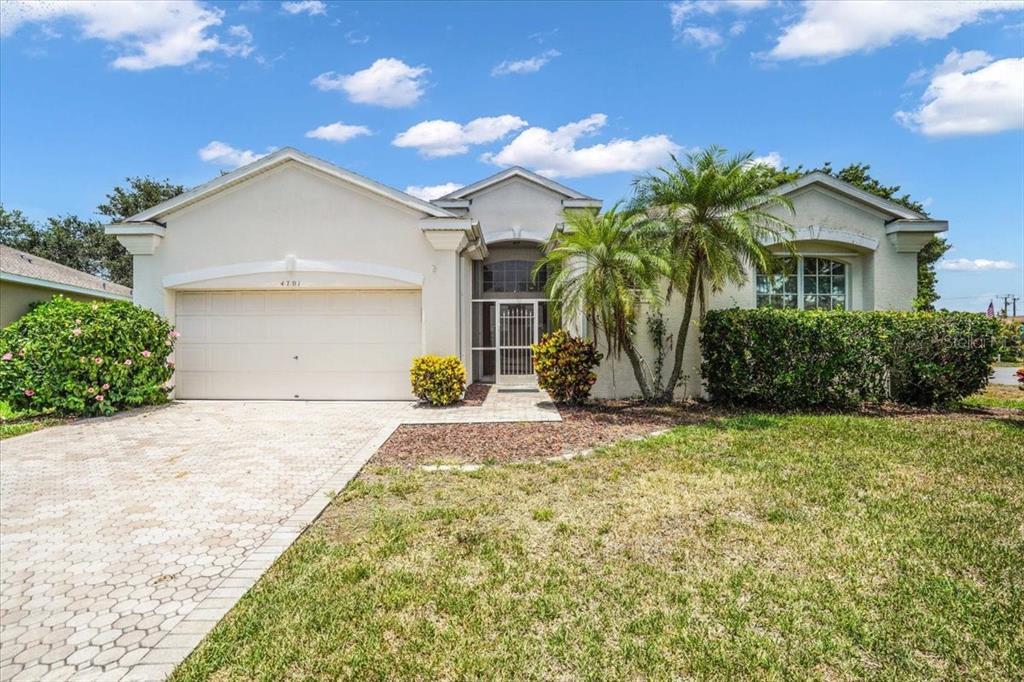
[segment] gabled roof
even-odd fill
[[[542,186],[569,199],[589,201],[600,201],[598,200],[529,170],[518,166],[514,166],[501,171],[493,175],[449,193],[435,200],[439,201],[463,199],[475,193],[513,177],[518,177]]]
[[[98,277],[28,253],[6,246],[0,245],[0,279],[63,291],[92,294],[98,297],[109,298],[131,299],[132,292],[130,288],[104,280]]]
[[[285,147],[201,185],[128,218],[124,223],[153,221],[173,212],[288,162],[296,162],[433,217],[456,217],[451,213],[442,208],[363,176],[307,154],[291,147]]]
[[[836,192],[866,204],[897,219],[910,220],[929,220],[928,216],[908,208],[900,204],[865,191],[851,184],[833,177],[821,171],[814,171],[795,180],[778,187],[771,193],[781,195],[788,194],[814,184],[820,184]]]

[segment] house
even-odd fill
[[[0,327],[6,326],[24,315],[33,304],[48,301],[57,293],[75,300],[132,300],[131,289],[37,256],[0,244]]]
[[[412,357],[424,353],[460,356],[475,382],[520,382],[532,375],[530,344],[552,326],[542,284],[529,276],[542,244],[561,223],[566,210],[600,210],[601,201],[523,168],[510,168],[429,203],[291,148],[284,148],[108,228],[134,256],[134,301],[168,317],[182,334],[176,349],[176,398],[326,399],[409,399],[408,371]],[[876,308],[908,309],[916,292],[916,254],[927,239],[947,226],[822,174],[811,174],[779,190],[793,200],[800,258],[791,277],[771,278],[755,275],[746,287],[724,291],[712,298],[711,305]],[[611,357],[600,369],[596,396],[631,395],[636,391],[626,365]],[[695,338],[688,361],[690,392],[697,388]],[[669,325],[679,312],[669,310]]]

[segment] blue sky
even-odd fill
[[[878,179],[901,186],[952,226],[947,237],[955,246],[940,269],[941,306],[981,311],[996,294],[1024,292],[1024,2],[944,3],[802,3],[798,2],[552,3],[325,3],[305,2],[147,2],[139,5],[49,2],[35,5],[4,2],[0,34],[0,198],[7,209],[19,208],[34,219],[71,212],[90,217],[107,192],[127,175],[150,175],[193,186],[275,147],[291,145],[393,186],[427,194],[446,184],[468,184],[512,162],[553,174],[562,182],[612,203],[628,196],[632,177],[676,152],[714,143],[788,165],[867,161]]]

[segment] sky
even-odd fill
[[[288,145],[427,199],[514,165],[526,166],[611,204],[630,197],[632,179],[679,154],[713,144],[778,165],[867,163],[880,182],[899,185],[937,218],[949,220],[952,249],[939,266],[940,307],[981,311],[1004,294],[1024,295],[1024,2],[743,2],[453,3],[216,2],[0,2],[0,202],[37,220],[68,213],[93,218],[106,193],[128,176],[147,175],[191,186]]]

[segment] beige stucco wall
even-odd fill
[[[82,301],[99,300],[107,300],[101,297],[96,297],[70,292],[66,292],[14,282],[0,280],[0,327],[6,326],[24,315],[33,303],[40,303],[48,301],[58,293],[69,299]]]
[[[460,352],[459,278],[466,280],[458,253],[434,249],[421,229],[421,212],[343,182],[292,161],[167,216],[165,235],[154,254],[134,256],[135,301],[174,320],[174,289],[164,287],[163,278],[209,268],[286,259],[351,262],[398,269],[422,276],[423,353],[456,354]],[[281,272],[217,278],[178,287],[199,289],[236,288],[280,289],[282,279],[297,283],[298,289],[323,289],[418,288],[416,284],[375,276],[299,271],[285,277]]]
[[[469,215],[479,221],[486,241],[490,243],[511,238],[509,232],[518,233],[527,238],[547,239],[558,224],[562,223],[562,196],[552,191],[520,178],[512,178],[503,182],[486,188],[472,195]]]
[[[847,263],[849,267],[848,292],[851,310],[910,310],[916,293],[916,253],[898,253],[885,232],[887,216],[823,188],[812,186],[790,196],[793,203],[793,214],[781,208],[774,210],[797,230],[813,227],[841,230],[877,240],[877,248],[873,251],[859,245],[838,242],[805,240],[794,242],[799,254],[824,256]],[[628,359],[607,357],[598,370],[599,379],[592,391],[596,397],[627,397],[640,394]],[[695,319],[688,334],[683,373],[687,378],[676,391],[677,398],[700,396],[703,392],[700,374],[699,330]],[[730,285],[709,297],[709,308],[752,307],[756,305],[753,272],[741,286]],[[676,295],[663,312],[667,333],[675,336],[682,318],[683,308],[680,296]],[[653,364],[655,355],[644,317],[638,326],[638,345],[646,359]],[[670,347],[665,374],[669,373],[672,360]]]

